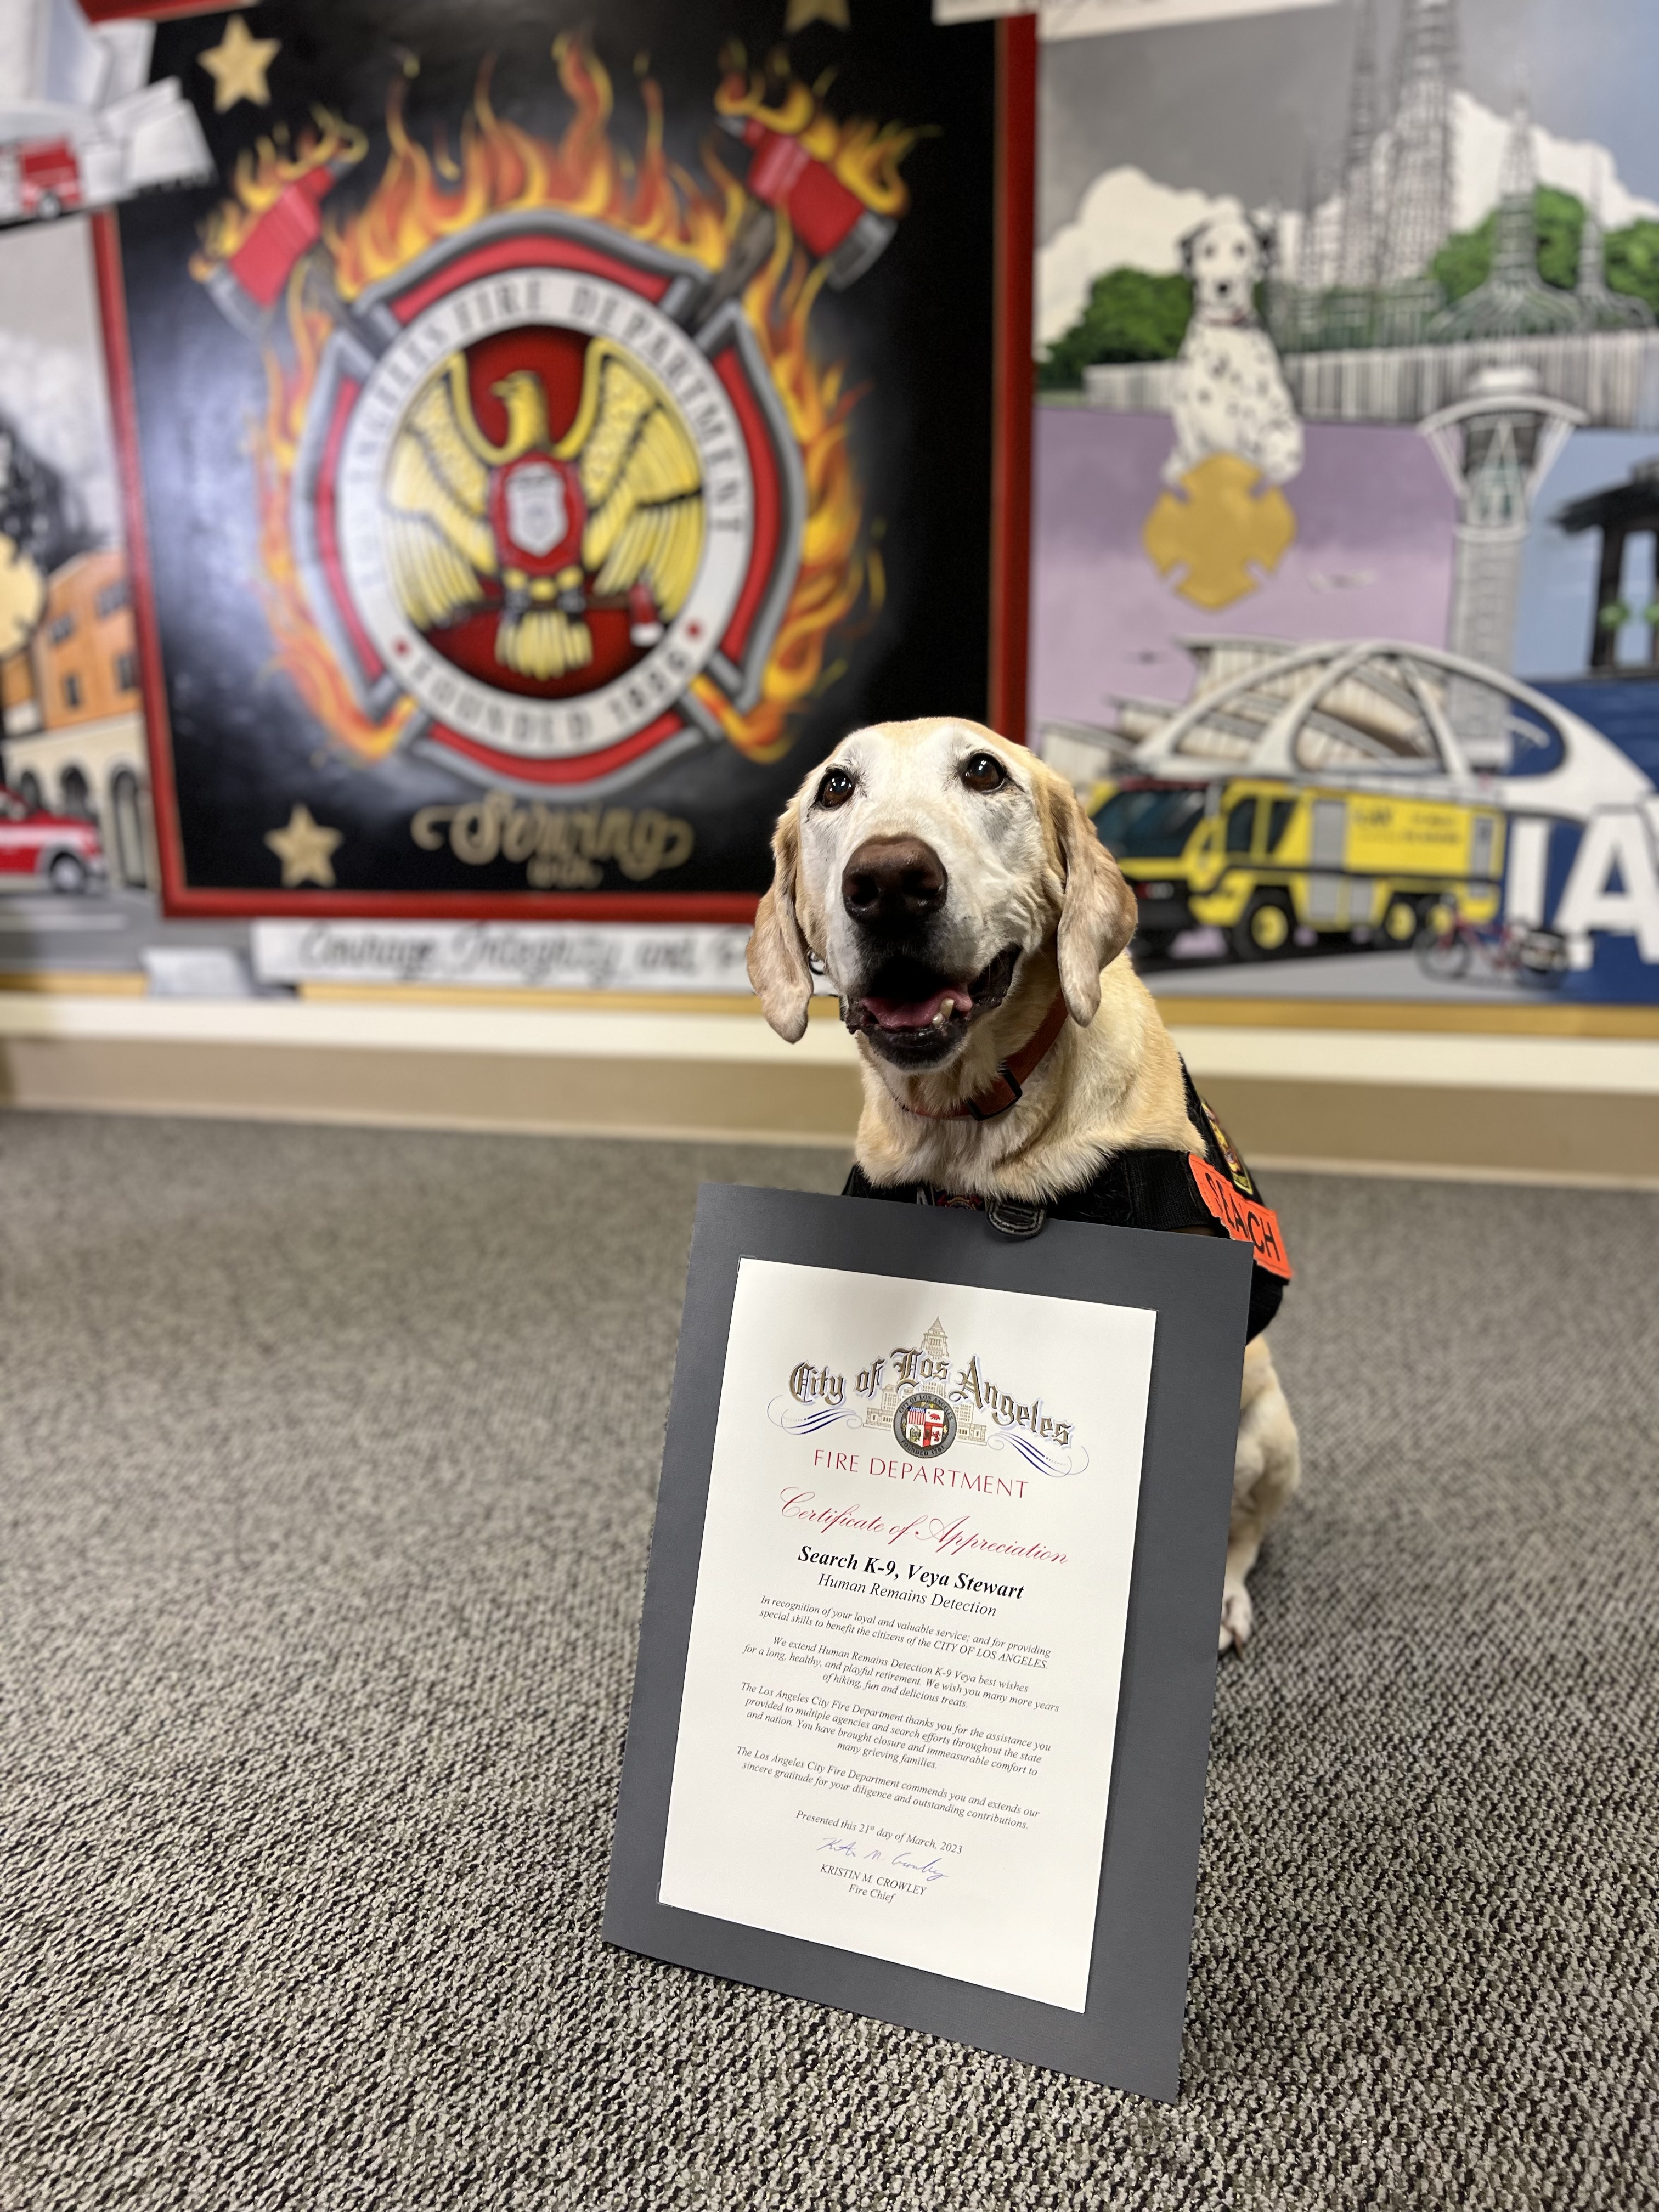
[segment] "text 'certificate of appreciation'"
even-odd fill
[[[1139,1500],[1156,1314],[1139,1308],[743,1258],[732,1310],[670,1796],[659,1903],[1083,2012],[1086,2006]]]

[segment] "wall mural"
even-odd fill
[[[851,722],[938,703],[982,711],[990,433],[993,33],[816,0],[563,17],[264,6],[151,22],[60,0],[0,0],[0,970],[159,969],[168,947],[247,948],[246,916],[267,915],[270,974],[310,974],[307,915],[502,916],[473,937],[324,945],[333,975],[727,988],[779,798]],[[1042,88],[1033,715],[1082,781],[1142,894],[1141,956],[1161,991],[1498,999],[1659,996],[1659,168],[1638,97],[1659,29],[1633,0],[1612,0],[1625,66],[1590,66],[1565,0],[1536,0],[1522,43],[1502,0],[1333,0],[1287,13],[1232,9],[1048,46]],[[583,939],[537,941],[517,918],[576,915]],[[657,929],[614,942],[585,917],[649,917]],[[117,368],[112,429],[96,273]],[[143,505],[123,511],[118,449]]]
[[[1048,749],[1094,787],[1099,827],[1138,884],[1147,968],[1161,990],[1345,995],[1659,999],[1659,164],[1638,85],[1659,62],[1659,28],[1637,0],[1612,0],[1598,19],[1605,64],[1587,66],[1581,15],[1565,0],[1535,0],[1522,33],[1504,0],[1340,0],[1337,4],[1176,24],[1048,46],[1042,79],[1033,708]]]
[[[0,236],[0,750],[5,787],[0,795],[1,969],[39,963],[75,966],[96,941],[125,933],[125,915],[146,910],[153,873],[148,775],[136,640],[105,387],[91,246],[85,222],[71,218],[16,228]]]
[[[786,794],[848,726],[876,714],[985,708],[991,458],[993,30],[934,30],[924,0],[901,6],[691,4],[477,9],[299,0],[159,23],[152,67],[191,101],[216,172],[213,184],[128,199],[107,266],[118,411],[143,496],[137,600],[147,661],[163,888],[170,912],[747,915],[768,872],[767,835]]]

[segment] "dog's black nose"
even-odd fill
[[[842,874],[842,895],[844,909],[856,921],[867,927],[900,935],[939,910],[944,904],[948,886],[947,873],[934,851],[919,838],[869,838],[854,853]]]

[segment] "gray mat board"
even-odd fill
[[[981,1212],[894,1206],[730,1186],[700,1193],[653,1535],[603,1934],[627,1948],[1168,2100],[1177,2094],[1197,1856],[1215,1683],[1215,1637],[1226,1547],[1252,1256],[1242,1243],[1054,1221],[1035,1240],[1002,1237]],[[866,1954],[672,1908],[659,1898],[703,1534],[738,1272],[747,1257],[1044,1296],[1152,1307],[1157,1313],[1108,1803],[1084,2008],[1076,2011]]]

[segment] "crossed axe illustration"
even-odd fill
[[[733,234],[725,262],[688,294],[677,318],[694,337],[727,301],[739,295],[774,250],[780,215],[786,217],[809,254],[826,266],[829,286],[843,290],[868,270],[890,243],[896,225],[870,209],[825,164],[808,154],[797,138],[772,130],[752,118],[726,117],[722,126],[750,149],[746,209]],[[207,278],[207,290],[228,320],[248,337],[259,340],[299,262],[314,254],[323,240],[322,203],[349,162],[322,163],[290,184],[256,222],[240,246]],[[378,329],[340,299],[320,256],[309,274],[313,295],[329,314],[378,356],[394,332]]]

